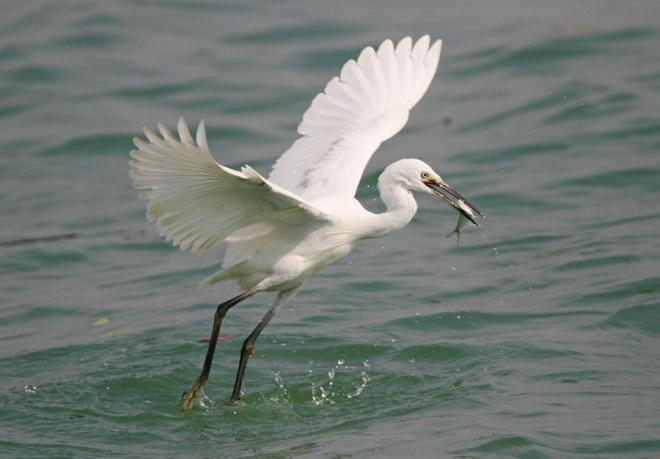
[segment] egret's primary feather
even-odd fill
[[[403,39],[394,47],[392,40],[385,40],[376,51],[370,47],[364,48],[357,60],[349,60],[343,67],[339,76],[330,80],[324,91],[315,97],[298,127],[298,133],[302,135],[275,163],[269,179],[305,199],[310,200],[326,196],[353,197],[367,163],[380,144],[400,131],[407,122],[410,110],[421,98],[429,86],[437,68],[441,49],[441,41],[437,40],[431,46],[429,36],[422,36],[414,45],[410,36]]]
[[[212,157],[207,144],[204,124],[200,122],[195,141],[190,133],[184,120],[180,119],[178,125],[179,140],[164,125],[158,125],[162,138],[147,128],[143,129],[148,142],[138,138],[134,139],[136,149],[131,151],[130,174],[135,189],[145,190],[140,194],[147,202],[147,217],[156,223],[162,235],[174,244],[199,255],[216,246],[241,229],[253,230],[258,226],[263,234],[269,224],[302,224],[315,221],[324,221],[324,214],[299,197],[264,178],[249,166],[245,166],[240,172],[219,164]]]

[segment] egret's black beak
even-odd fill
[[[434,194],[439,197],[462,214],[466,218],[476,226],[480,226],[476,220],[475,214],[476,214],[485,220],[486,216],[464,197],[459,193],[451,188],[446,183],[442,183],[436,180],[430,179],[432,180],[425,180],[423,183],[433,190]],[[457,199],[452,201],[452,197]]]

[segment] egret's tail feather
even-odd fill
[[[247,261],[243,261],[217,272],[208,277],[198,284],[198,288],[202,289],[213,285],[229,279],[233,279],[241,277],[246,274],[246,269]]]

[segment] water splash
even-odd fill
[[[312,403],[316,406],[321,406],[327,404],[333,404],[342,398],[351,399],[361,395],[365,389],[370,379],[367,371],[370,363],[366,360],[362,362],[361,366],[351,366],[346,364],[345,360],[340,358],[335,366],[327,371],[327,380],[320,382],[312,382],[311,387]],[[355,373],[359,372],[358,381],[355,382]]]
[[[360,376],[361,374],[361,383],[356,387],[354,392],[347,395],[348,400],[349,399],[359,396],[363,392],[366,387],[368,382],[369,382],[369,377],[366,371],[362,370]]]
[[[270,401],[277,402],[283,401],[284,402],[289,402],[290,400],[289,392],[285,381],[278,370],[276,369],[273,374],[274,379],[278,387],[279,391],[277,395],[270,397]]]
[[[207,410],[211,408],[214,404],[213,400],[208,397],[204,392],[202,388],[201,390],[201,396],[199,397],[198,404],[201,408]]]

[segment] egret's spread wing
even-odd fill
[[[137,149],[131,151],[130,172],[134,188],[144,190],[140,196],[147,201],[147,217],[156,223],[161,233],[169,241],[196,254],[200,254],[218,245],[233,233],[248,230],[257,226],[264,228],[271,224],[284,223],[294,224],[325,220],[324,214],[311,206],[294,194],[265,179],[247,165],[240,172],[218,164],[212,157],[207,145],[204,123],[200,124],[194,141],[184,120],[180,118],[178,126],[178,140],[164,126],[158,125],[162,138],[147,128],[143,130],[149,142],[135,137],[134,142]]]
[[[395,47],[391,40],[384,41],[375,52],[370,46],[364,49],[357,60],[349,60],[343,67],[339,76],[330,80],[323,93],[316,95],[297,130],[302,136],[276,162],[270,175],[270,180],[308,200],[331,195],[353,197],[367,163],[380,144],[400,131],[407,121],[410,109],[419,101],[429,86],[437,67],[441,49],[441,40],[436,41],[431,47],[429,36],[423,36],[414,45],[410,37],[403,38]]]

